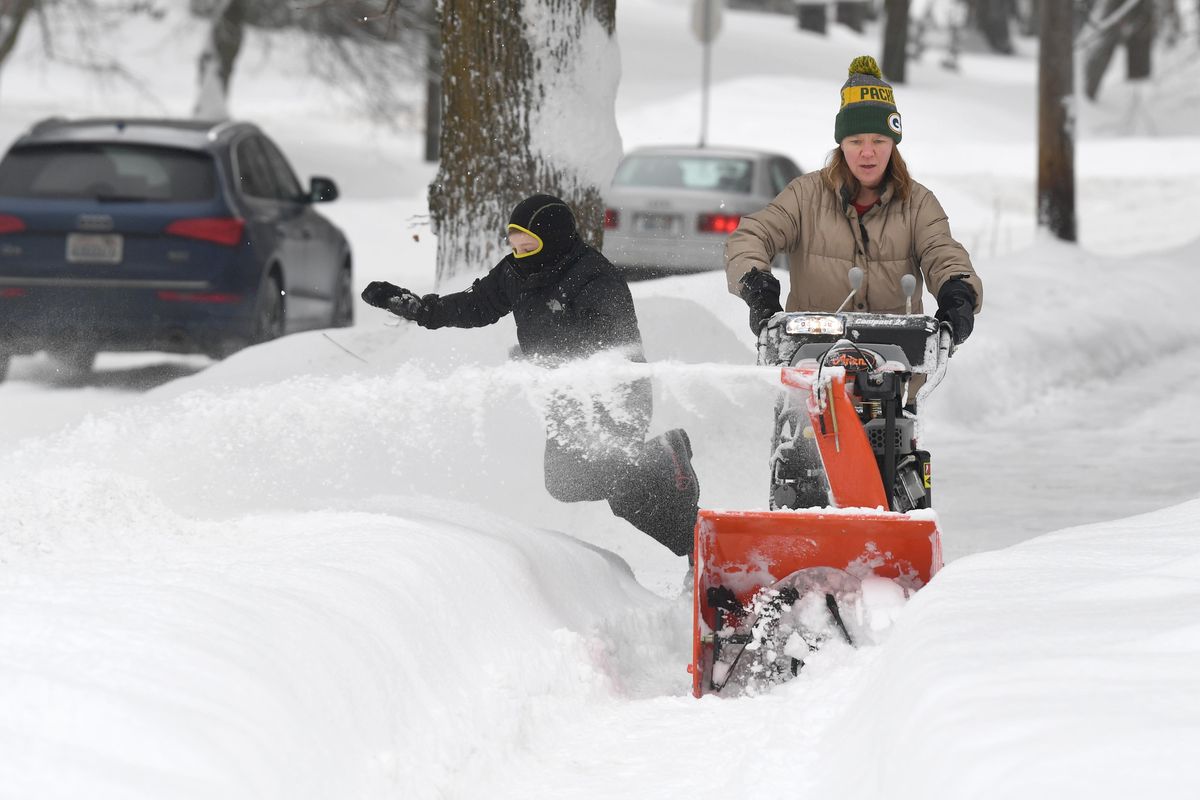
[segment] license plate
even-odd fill
[[[641,232],[654,233],[673,233],[679,228],[680,219],[679,215],[669,214],[644,213],[635,215],[635,229]]]
[[[123,237],[118,234],[101,234],[71,233],[67,235],[66,258],[68,262],[77,263],[91,263],[116,264],[121,262],[123,255]]]

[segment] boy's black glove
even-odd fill
[[[976,296],[972,287],[963,280],[956,278],[946,282],[937,294],[938,308],[935,316],[939,321],[947,323],[952,327],[954,344],[961,344],[969,337],[973,329]]]
[[[408,290],[383,281],[376,281],[370,283],[361,294],[362,299],[369,304],[376,307],[388,310],[397,315],[407,319],[420,322],[427,314],[428,306],[423,299]]]
[[[780,283],[768,270],[751,269],[739,279],[739,296],[746,302],[750,309],[749,322],[752,332],[757,336],[773,314],[782,311],[780,300]]]
[[[384,281],[372,281],[361,293],[362,300],[372,306],[387,310],[388,303],[391,298],[400,296],[408,290]]]

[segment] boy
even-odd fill
[[[521,354],[549,367],[614,348],[634,362],[645,362],[633,301],[626,282],[606,258],[580,238],[572,211],[561,199],[543,193],[526,198],[513,211],[506,230],[513,252],[462,293],[420,296],[386,282],[372,282],[362,293],[363,300],[428,328],[487,326],[509,313],[514,315]],[[691,444],[683,429],[674,429],[646,442],[652,402],[649,379],[640,379],[622,389],[619,409],[597,399],[591,409],[584,409],[577,398],[557,395],[546,412],[545,483],[550,495],[563,502],[607,500],[612,511],[677,554],[691,556],[699,488],[691,462]]]

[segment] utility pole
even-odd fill
[[[1047,228],[1058,240],[1076,242],[1074,147],[1075,126],[1073,20],[1074,2],[1040,2],[1039,91],[1038,128],[1038,169],[1037,204],[1038,226]]]

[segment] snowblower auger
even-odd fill
[[[770,511],[700,510],[695,531],[694,616],[692,672],[694,696],[721,691],[737,675],[785,680],[801,668],[805,656],[832,636],[855,645],[842,604],[863,598],[862,583],[871,577],[893,580],[905,596],[925,585],[942,566],[940,534],[931,504],[930,454],[917,448],[917,407],[943,377],[952,347],[950,331],[933,318],[919,315],[780,313],[770,320],[759,339],[759,364],[780,367],[783,386],[772,445]],[[908,397],[909,386],[921,385],[914,399]]]

